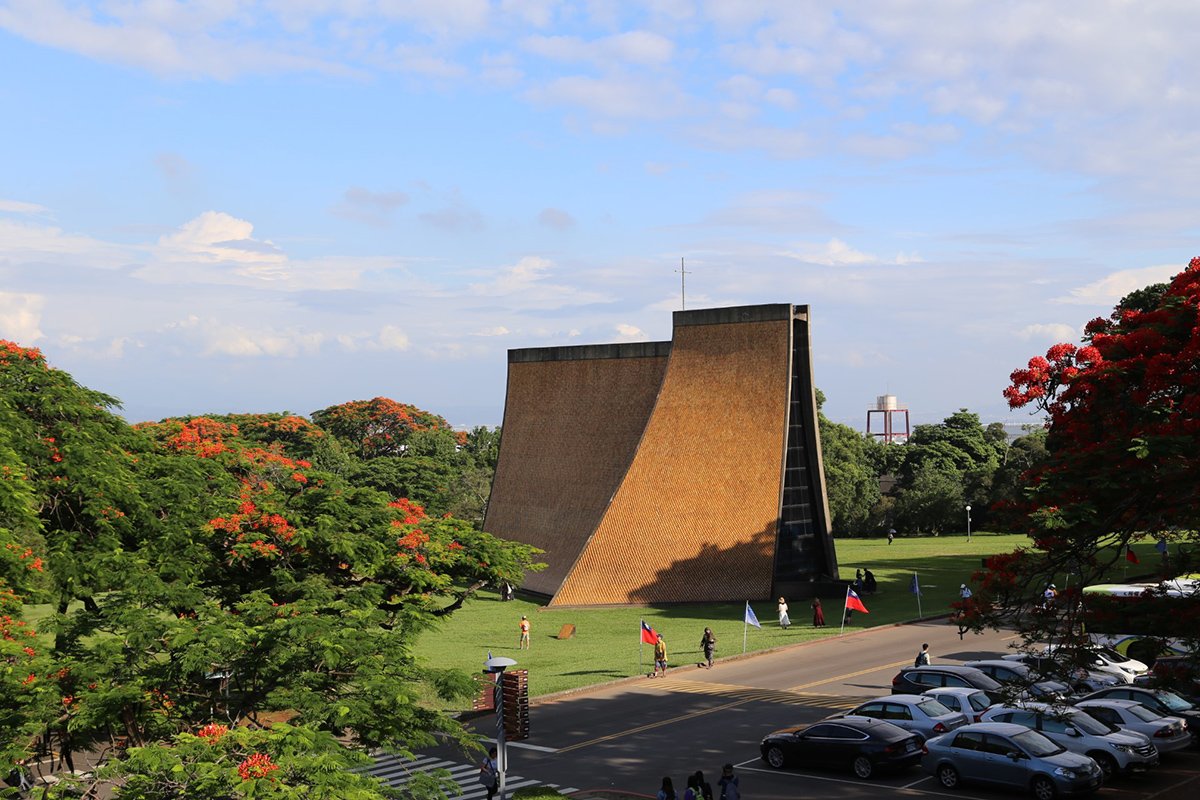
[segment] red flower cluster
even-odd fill
[[[279,769],[278,765],[274,763],[268,754],[257,753],[244,760],[238,767],[238,773],[243,781],[266,778],[274,780],[271,773]]]
[[[220,740],[223,736],[229,732],[229,728],[225,725],[214,723],[203,725],[198,731],[197,736],[209,744],[214,744]]]
[[[0,365],[6,365],[21,359],[37,362],[44,362],[44,357],[40,350],[36,348],[24,348],[11,341],[0,339]]]
[[[6,549],[14,552],[18,552],[18,559],[24,562],[27,570],[40,572],[44,570],[44,563],[42,558],[34,555],[34,551],[29,547],[25,547],[22,551],[19,545],[12,543],[5,544]]]
[[[199,417],[183,422],[171,421],[161,424],[166,425],[180,424],[180,430],[173,436],[167,440],[167,445],[179,452],[188,452],[203,458],[211,458],[229,450],[224,438],[238,435],[237,425],[230,425],[204,417]]]

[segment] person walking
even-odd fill
[[[654,648],[654,671],[650,677],[665,677],[668,661],[666,646],[664,637],[659,632]]]
[[[740,784],[739,777],[734,774],[732,763],[726,763],[723,768],[722,772],[722,776],[718,782],[721,791],[720,796],[720,800],[740,800]]]
[[[518,649],[529,649],[530,645],[530,623],[526,615],[522,615],[519,627],[520,632]]]
[[[818,597],[814,597],[811,602],[811,606],[813,614],[813,627],[824,627],[826,626],[821,599]]]
[[[694,773],[687,777],[687,782],[683,798],[683,800],[702,800],[702,795],[700,790],[696,783],[696,777]]]
[[[779,623],[780,627],[786,630],[790,625],[790,619],[788,615],[788,605],[784,597],[780,596],[777,607]]]
[[[706,668],[711,669],[713,665],[716,640],[715,636],[709,627],[706,627],[700,641],[700,645],[704,656]]]
[[[699,770],[695,773],[696,785],[699,789],[701,800],[713,800],[713,790],[711,785],[704,778],[703,772]]]
[[[498,774],[497,751],[497,747],[491,747],[488,752],[487,756],[480,765],[479,782],[487,789],[487,800],[492,800],[498,786]]]
[[[960,598],[963,600],[969,600],[972,596],[972,591],[964,582],[960,587]]]
[[[672,781],[670,777],[663,777],[661,786],[656,796],[656,800],[676,800],[676,795],[674,790]]]
[[[887,536],[887,542],[889,546],[893,543],[895,536],[895,529],[889,529]]]
[[[914,666],[918,667],[930,665],[931,661],[929,651],[929,643],[923,643],[919,652],[914,661]]]

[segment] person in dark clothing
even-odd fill
[[[702,636],[700,643],[706,663],[706,668],[711,669],[713,665],[716,639],[710,628],[706,627]]]
[[[698,770],[695,774],[696,786],[699,787],[700,793],[702,800],[713,800],[713,788],[704,778],[703,772]]]
[[[661,787],[656,796],[656,800],[676,800],[676,795],[674,790],[672,781],[670,777],[663,777]]]
[[[721,791],[720,800],[740,800],[740,782],[738,776],[734,775],[732,763],[728,763],[723,766],[722,776],[718,782]]]
[[[864,579],[863,581],[864,589],[868,594],[874,594],[877,589],[877,581],[873,573],[870,569],[864,569]]]
[[[811,606],[813,613],[813,627],[824,627],[826,625],[821,601],[819,597],[814,597],[811,602]]]

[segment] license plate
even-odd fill
[[[917,744],[912,741],[907,742],[906,751],[911,752],[917,750]]]

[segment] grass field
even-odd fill
[[[677,666],[700,661],[699,641],[705,626],[711,627],[717,638],[716,658],[743,653],[743,602],[637,608],[549,609],[520,596],[512,602],[500,602],[496,593],[484,593],[479,601],[470,602],[418,642],[417,655],[430,665],[479,672],[488,653],[515,658],[519,668],[528,668],[531,694],[540,695],[646,673],[650,670],[651,646],[638,644],[641,618],[665,636],[670,664]],[[885,539],[837,539],[836,543],[841,578],[853,579],[856,568],[870,568],[878,581],[878,593],[863,598],[870,614],[856,613],[846,631],[918,619],[917,599],[909,590],[912,573],[917,572],[922,590],[921,607],[924,617],[946,615],[959,590],[987,555],[1009,551],[1030,541],[1025,536],[982,534],[968,542],[965,536],[898,538],[889,546]],[[785,631],[778,628],[774,598],[750,598],[751,605],[763,628],[749,628],[745,638],[746,651],[757,651],[838,634],[842,598],[823,598],[828,628],[813,629],[808,600],[789,599],[793,627]],[[523,613],[531,619],[531,649],[518,651],[518,622]],[[576,635],[562,641],[555,637],[561,627],[567,623],[576,625]]]

